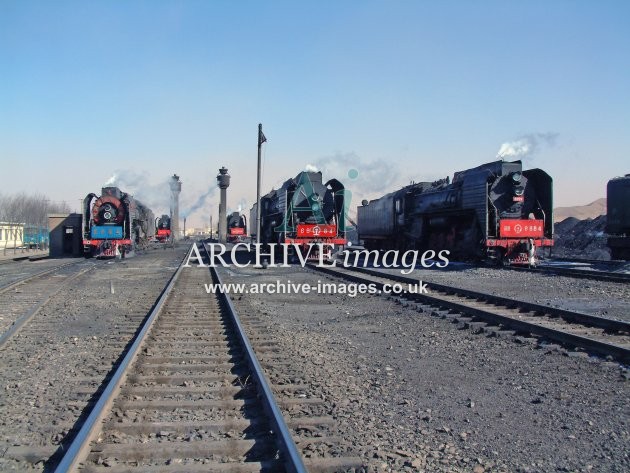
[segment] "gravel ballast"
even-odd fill
[[[408,277],[414,277],[422,280],[486,293],[571,310],[579,311],[594,315],[621,320],[630,321],[630,284],[623,282],[609,282],[563,276],[546,273],[537,273],[514,271],[508,269],[475,267],[465,264],[454,263],[443,269],[421,269],[413,271]],[[386,268],[386,272],[400,275],[400,270]]]
[[[352,296],[314,293],[272,294],[266,292],[232,296],[242,319],[259,320],[286,358],[286,372],[269,373],[273,381],[295,378],[308,385],[308,395],[326,400],[316,415],[331,415],[338,421],[332,433],[343,441],[331,447],[342,453],[361,456],[367,472],[624,472],[630,470],[628,454],[630,393],[627,367],[553,345],[542,345],[536,339],[500,333],[493,337],[463,328],[399,300],[378,296]],[[154,251],[127,260],[107,262],[69,283],[2,349],[0,369],[3,394],[0,398],[1,471],[43,471],[51,468],[50,454],[67,441],[80,416],[89,410],[89,400],[133,335],[132,330],[148,310],[184,255],[184,248]],[[428,282],[435,282],[622,318],[630,300],[627,285],[485,268],[464,267],[449,271],[419,270],[411,275]],[[220,270],[227,282],[316,284],[318,280],[339,285],[348,284],[301,267],[257,269],[232,267]]]
[[[630,468],[628,453],[628,407],[630,399],[626,369],[616,364],[554,346],[539,346],[534,339],[507,336],[496,338],[459,329],[456,325],[379,296],[349,296],[312,294],[264,294],[233,296],[242,317],[258,313],[286,353],[301,368],[305,381],[324,399],[339,422],[340,435],[354,446],[372,471],[511,472],[589,471],[624,472]],[[285,281],[297,283],[321,281],[343,283],[299,267],[259,269],[225,269],[226,280],[250,283]],[[501,288],[512,285],[509,280],[513,275],[515,287],[523,273],[487,271],[487,278],[496,281],[493,291],[508,296]],[[547,290],[563,296],[551,281]],[[549,296],[535,294],[536,286],[530,285],[532,298]],[[597,303],[604,304],[608,294],[602,292]],[[488,286],[476,281],[478,290]]]
[[[110,371],[137,328],[184,257],[186,246],[174,249],[154,250],[129,259],[106,262],[63,287],[2,350],[0,368],[2,391],[0,403],[0,443],[3,453],[0,457],[0,471],[43,471],[50,466],[50,455],[63,443],[67,442],[69,433],[81,415],[90,411],[88,401]]]

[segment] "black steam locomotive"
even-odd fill
[[[163,215],[156,219],[155,223],[156,233],[155,238],[160,242],[165,242],[171,239],[171,218],[167,215]]]
[[[295,178],[285,181],[279,189],[273,190],[261,198],[260,243],[291,243],[303,246],[313,243],[325,243],[339,245],[345,245],[347,241],[345,235],[346,228],[344,203],[345,199],[344,186],[334,178],[323,184],[321,172],[309,172],[305,171],[298,174]],[[255,203],[250,212],[250,216],[252,240],[256,241],[256,218],[257,206]]]
[[[630,173],[622,177],[618,177],[610,180],[607,185],[607,220],[606,231],[608,235],[608,239],[607,244],[611,252],[611,259],[619,259],[630,260]]]
[[[448,177],[439,181],[415,183],[370,202],[364,201],[358,209],[358,234],[367,249],[426,250],[449,250],[452,258],[472,259],[487,258],[507,264],[536,264],[536,248],[553,246],[552,178],[540,169],[523,170],[521,161],[510,162],[498,161],[455,173],[452,182]]]
[[[155,232],[155,219],[152,211],[128,194],[123,192],[118,187],[103,187],[100,198],[92,193],[88,194],[84,200],[83,207],[83,240],[84,254],[86,258],[93,257],[102,258],[121,257],[130,256],[138,246],[146,244]]]
[[[246,217],[238,212],[233,212],[227,216],[227,242],[238,242],[239,240],[247,235],[247,226]]]

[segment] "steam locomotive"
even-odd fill
[[[155,230],[155,219],[152,211],[128,194],[123,192],[118,187],[103,187],[102,194],[99,198],[92,192],[85,197],[83,204],[83,245],[85,257],[109,258],[130,256],[136,248],[147,243],[149,238],[153,237]]]
[[[623,177],[618,177],[610,180],[607,185],[607,219],[606,232],[608,236],[607,244],[611,252],[611,259],[619,259],[630,260],[630,174],[627,174]]]
[[[536,248],[553,246],[552,178],[540,169],[523,170],[521,161],[508,162],[497,161],[455,173],[452,182],[448,177],[434,182],[414,183],[378,199],[363,202],[358,208],[358,234],[367,249],[428,250],[450,250],[451,258],[474,259],[489,259],[507,264],[533,264],[537,263]]]
[[[236,242],[243,237],[247,236],[247,226],[246,217],[238,212],[233,212],[227,216],[227,242]]]
[[[346,226],[345,217],[345,188],[337,179],[331,179],[324,184],[321,172],[309,172],[305,171],[298,174],[295,178],[285,181],[279,189],[273,190],[261,198],[260,242],[264,244],[275,243],[285,243],[306,246],[312,243],[325,243],[339,245],[344,245],[348,242],[345,237]],[[256,239],[256,226],[257,206],[255,203],[250,212],[252,241]],[[314,250],[310,255],[314,258],[316,254]]]
[[[163,242],[170,240],[171,234],[171,218],[167,215],[163,215],[160,217],[156,218],[155,223],[156,233],[155,237],[158,241]]]

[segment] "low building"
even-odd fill
[[[68,214],[49,214],[48,219],[50,247],[50,257],[79,257],[83,255],[82,236],[82,215],[78,213],[72,213]]]
[[[0,250],[12,249],[17,248],[22,248],[24,245],[24,223],[18,223],[0,222]]]
[[[208,236],[210,233],[210,229],[209,227],[201,228],[194,228],[190,227],[192,228],[187,228],[186,231],[185,237],[197,237]]]

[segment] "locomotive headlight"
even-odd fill
[[[521,182],[522,177],[522,173],[520,172],[514,172],[513,174],[512,172],[511,178],[513,182],[515,185]]]
[[[114,206],[108,203],[109,204],[104,205],[103,208],[103,212],[102,214],[104,219],[108,221],[112,221],[111,220],[116,218],[116,213],[117,215],[116,209]]]
[[[524,193],[524,187],[520,186],[516,186],[513,191],[515,196],[522,196]]]

